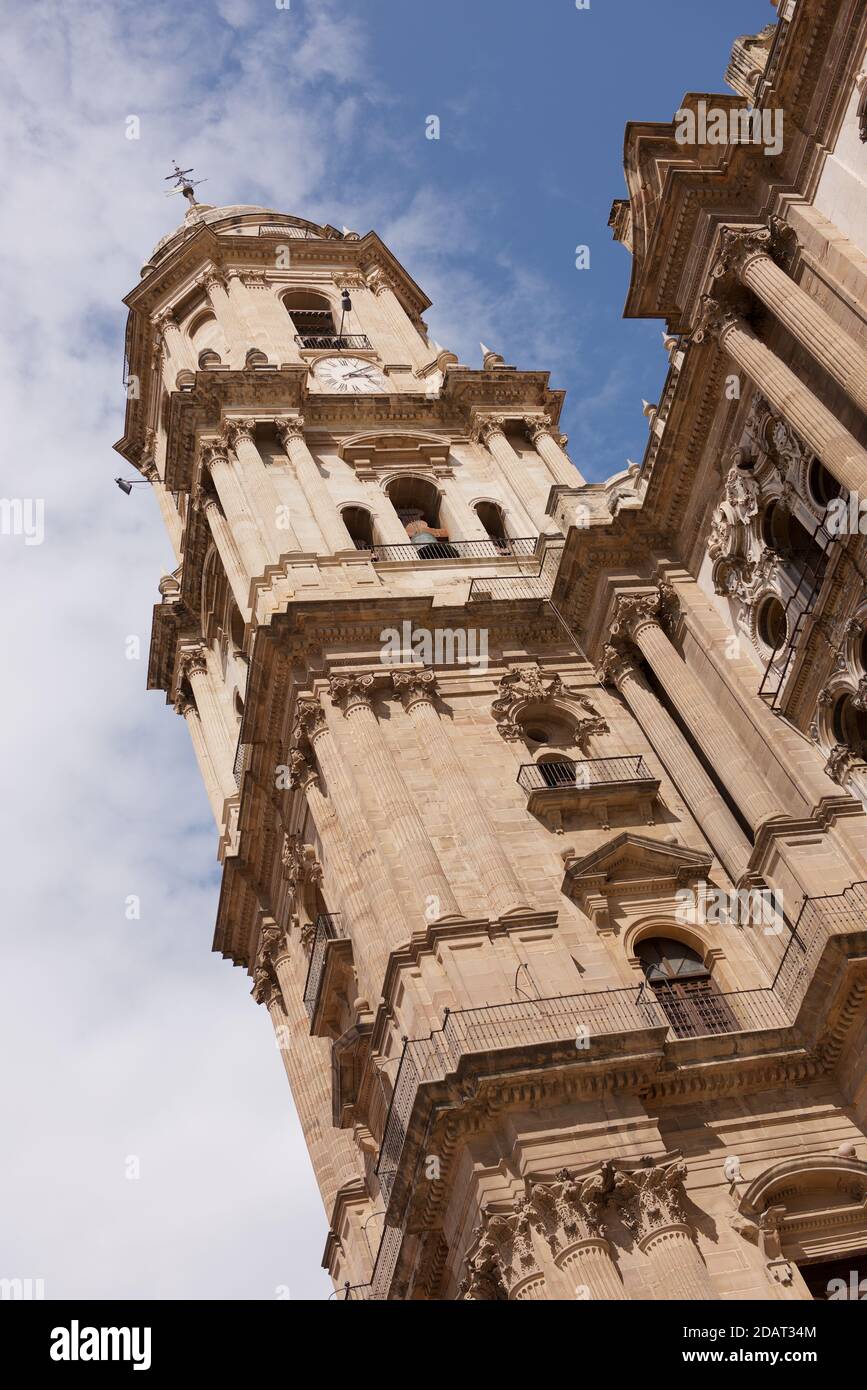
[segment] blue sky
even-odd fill
[[[611,200],[623,193],[621,154],[626,119],[670,119],[685,91],[720,90],[732,40],[775,17],[768,1],[596,0],[582,13],[568,0],[293,0],[288,12],[265,0],[217,0],[180,7],[164,0],[52,0],[7,14],[0,60],[0,148],[5,180],[0,215],[0,285],[8,331],[0,339],[4,415],[3,496],[45,499],[44,544],[1,535],[3,675],[0,756],[11,792],[0,801],[0,837],[5,853],[0,960],[3,1144],[0,1148],[0,1278],[44,1278],[47,1296],[245,1298],[328,1296],[319,1264],[326,1228],[267,1016],[248,999],[249,981],[210,953],[217,894],[214,829],[183,724],[144,683],[150,616],[161,571],[174,563],[148,491],[125,498],[110,481],[124,467],[110,449],[122,428],[123,297],[152,246],[181,216],[180,200],[162,196],[172,157],[199,169],[209,203],[260,202],[303,216],[380,233],[435,302],[428,317],[434,336],[474,364],[480,338],[520,366],[551,369],[553,384],[566,390],[573,457],[592,479],[641,457],[647,433],[640,398],[655,399],[666,365],[658,325],[621,321],[630,263],[606,227]],[[574,270],[574,247],[591,245],[591,271]],[[425,140],[425,119],[440,116],[441,140]],[[131,894],[142,900],[139,919],[124,916]],[[127,660],[128,637],[140,637],[141,658]],[[130,115],[139,118],[140,139],[126,139]]]

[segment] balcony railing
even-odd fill
[[[521,765],[517,781],[527,793],[566,788],[585,789],[594,786],[644,782],[655,780],[650,770],[640,755],[576,761],[546,762]]]
[[[535,538],[460,541],[444,540],[432,541],[419,546],[410,543],[385,545],[362,543],[356,543],[358,549],[367,551],[374,562],[412,562],[420,560],[506,558],[533,557],[537,543]]]
[[[372,351],[372,345],[367,335],[305,334],[295,334],[295,340],[299,347],[310,350],[365,351]]]
[[[345,939],[346,933],[342,927],[339,914],[320,914],[316,920],[315,929],[303,999],[308,1016],[312,1020],[316,1011],[330,942],[340,939]]]
[[[693,1038],[745,1031],[781,1028],[789,1025],[788,1011],[770,988],[708,995],[709,1004],[692,1000],[662,1001],[647,985],[632,988],[509,1003],[447,1013],[443,1028],[428,1038],[408,1041],[404,1046],[376,1169],[386,1202],[391,1195],[420,1085],[441,1080],[456,1069],[462,1056],[537,1045],[661,1028],[676,1038]]]

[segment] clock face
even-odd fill
[[[388,380],[375,364],[360,358],[348,356],[321,358],[314,367],[315,381],[321,390],[337,394],[381,394],[391,390]]]

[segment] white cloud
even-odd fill
[[[47,1297],[270,1297],[285,1284],[296,1298],[326,1296],[331,1286],[319,1268],[326,1226],[267,1014],[248,999],[249,982],[210,951],[218,888],[214,832],[184,726],[145,685],[147,642],[159,574],[174,564],[149,492],[123,497],[110,480],[127,469],[110,449],[123,420],[121,301],[154,243],[182,216],[181,200],[161,197],[172,156],[208,174],[207,200],[274,199],[292,210],[312,201],[329,158],[330,124],[303,94],[324,73],[345,84],[363,75],[362,33],[320,6],[313,18],[238,3],[186,8],[98,0],[85,7],[33,6],[7,16],[0,62],[0,146],[6,176],[0,216],[0,290],[6,310],[0,353],[5,431],[2,495],[45,498],[47,535],[41,547],[0,535],[4,577],[2,755],[7,792],[0,805],[5,865],[0,999],[4,1052],[0,1276],[45,1278]],[[124,639],[131,633],[142,638],[143,660],[125,661]],[[141,895],[141,921],[125,920],[125,898]],[[141,1158],[140,1180],[123,1176],[128,1155]],[[140,140],[125,139],[128,115],[139,116]]]

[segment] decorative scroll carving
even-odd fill
[[[392,673],[392,682],[394,689],[399,696],[405,709],[409,710],[413,704],[420,700],[433,701],[437,693],[437,682],[435,674],[429,671],[412,670],[414,671]]]
[[[372,707],[372,697],[375,681],[373,675],[332,676],[330,682],[330,692],[333,703],[342,709],[345,716],[356,707]]]
[[[323,875],[322,866],[317,857],[315,847],[308,843],[303,842],[299,834],[285,834],[281,857],[284,877],[293,889],[298,890],[307,885],[321,882]]]
[[[685,1164],[678,1160],[669,1164],[655,1165],[628,1173],[618,1173],[612,1196],[624,1224],[638,1241],[644,1240],[657,1231],[667,1226],[691,1226],[685,1207],[686,1198],[684,1183],[687,1173]]]
[[[517,742],[525,737],[521,719],[529,710],[537,712],[547,706],[550,712],[557,711],[568,717],[577,713],[573,731],[576,740],[579,744],[589,736],[608,732],[608,725],[591,702],[577,689],[566,685],[558,673],[547,682],[538,667],[527,667],[507,672],[500,680],[498,686],[499,693],[491,707],[500,735],[508,741]]]

